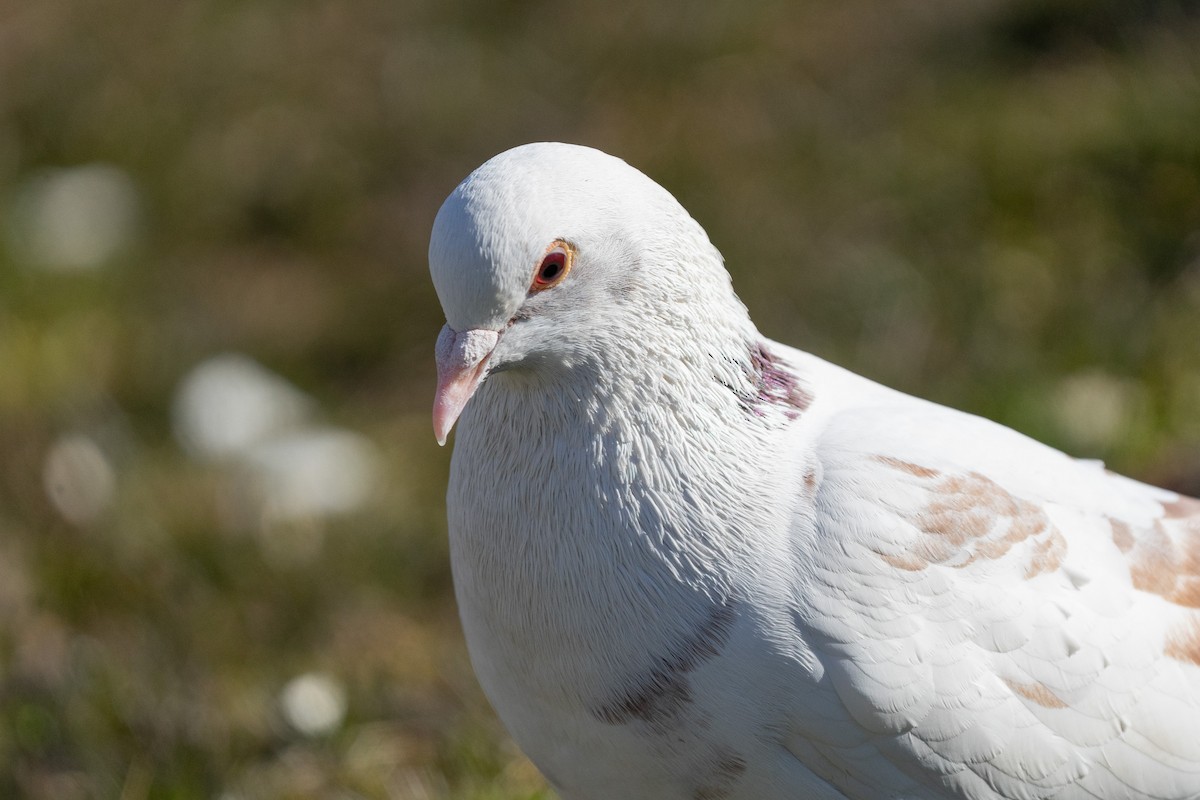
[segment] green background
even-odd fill
[[[0,0],[0,796],[30,798],[538,798],[551,796],[494,720],[471,675],[453,607],[442,501],[449,451],[436,448],[429,423],[433,341],[442,322],[424,260],[431,219],[450,188],[488,156],[524,141],[561,140],[593,145],[624,158],[676,193],[724,253],[736,287],[763,332],[900,389],[987,416],[1133,476],[1200,494],[1200,3],[1098,0],[661,3],[267,0]],[[348,432],[374,477],[342,510],[278,513],[249,452],[199,457],[178,436],[178,393],[191,370],[220,353],[246,356],[305,396],[304,424]],[[286,711],[289,682],[316,673],[345,703],[322,730],[305,732]],[[94,235],[78,259],[54,250],[68,216]],[[107,193],[88,206],[79,179],[96,175]]]

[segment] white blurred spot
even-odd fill
[[[114,470],[98,446],[90,439],[81,435],[69,435],[61,438],[52,445],[46,457],[43,468],[43,483],[48,497],[58,512],[67,520],[75,524],[85,524],[95,519],[109,506],[115,493],[116,481]]]
[[[346,713],[346,700],[344,688],[334,679],[322,673],[306,673],[288,682],[282,692],[281,703],[284,716],[295,729],[306,735],[316,736],[332,732],[340,726]]]
[[[226,354],[203,361],[181,381],[172,403],[176,438],[193,456],[216,462],[228,478],[218,498],[223,519],[230,530],[256,530],[267,559],[278,566],[312,562],[320,553],[323,543],[323,518],[353,511],[368,502],[379,480],[382,460],[371,442],[359,434],[332,427],[315,427],[310,421],[317,408],[311,397],[244,355]]]
[[[175,395],[173,414],[176,437],[185,448],[198,457],[216,459],[246,454],[255,445],[297,426],[309,415],[313,407],[313,401],[297,388],[249,358],[234,353],[211,357],[196,367],[184,378]]]
[[[89,271],[103,265],[132,243],[140,231],[140,204],[137,190],[131,179],[121,170],[108,164],[93,164],[48,171],[31,178],[18,194],[8,231],[16,254],[33,266],[53,271]]]
[[[1088,371],[1069,376],[1060,383],[1054,395],[1054,411],[1057,422],[1068,436],[1082,447],[1101,449],[1112,445],[1129,417],[1135,399],[1136,389],[1129,382],[1100,371]]]
[[[351,432],[335,429],[314,429],[295,432],[260,444],[246,454],[246,462],[252,469],[258,482],[266,515],[273,520],[292,520],[351,511],[360,507],[372,492],[378,468],[377,457],[373,447],[366,438]]]

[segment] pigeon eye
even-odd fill
[[[560,283],[569,271],[572,265],[574,253],[573,247],[564,241],[556,241],[544,256],[534,276],[530,291],[535,292],[550,288]]]

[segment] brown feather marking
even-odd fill
[[[947,477],[934,486],[935,497],[916,519],[917,526],[927,534],[945,537],[955,545],[961,545],[970,540],[981,538],[990,530],[996,516],[1007,511],[998,501],[998,497],[989,491],[976,472],[965,476],[957,475]]]
[[[959,546],[973,541],[975,554],[981,558],[998,559],[1006,555],[1013,546],[1027,539],[1041,534],[1050,528],[1048,517],[1042,509],[1033,503],[1016,498],[985,476],[973,472],[963,476],[947,477],[933,488],[939,494],[916,519],[917,526],[927,534],[942,536]],[[993,538],[986,536],[1007,520],[1007,529],[1003,535]]]
[[[1044,683],[1038,682],[1027,684],[1008,679],[1002,679],[1011,690],[1034,703],[1047,708],[1065,708],[1069,705],[1060,698],[1048,687]]]
[[[1158,595],[1172,603],[1189,608],[1200,608],[1200,537],[1188,526],[1184,528],[1181,542],[1172,537],[1160,518],[1150,527],[1144,530],[1129,553],[1129,565],[1131,581],[1135,589]]]
[[[929,560],[918,558],[906,554],[896,555],[876,551],[879,556],[887,563],[892,566],[907,571],[919,571],[924,569],[930,564]]]
[[[1112,538],[1114,543],[1122,553],[1127,553],[1135,546],[1135,539],[1130,525],[1125,521],[1113,518],[1109,518],[1112,531]]]
[[[658,658],[657,664],[643,674],[632,678],[620,693],[607,702],[592,709],[593,716],[604,722],[616,725],[641,721],[660,733],[679,727],[686,719],[686,712],[693,702],[689,674],[707,661],[721,654],[731,634],[737,615],[733,602],[727,599],[723,604],[714,606],[701,626],[674,650]]]
[[[1164,514],[1164,519],[1185,519],[1196,524],[1200,525],[1200,500],[1179,494],[1176,500],[1163,504]]]
[[[1042,533],[1049,528],[1049,520],[1041,508],[1027,501],[1014,499],[1009,497],[1014,500],[1013,506],[1006,515],[1011,519],[1008,531],[1003,537],[995,541],[983,540],[976,546],[980,554],[988,558],[997,559],[1006,554],[1014,545]]]
[[[1182,576],[1178,579],[1175,591],[1167,599],[1173,603],[1188,608],[1200,608],[1200,578],[1193,576]]]
[[[1051,572],[1058,569],[1061,565],[1066,554],[1067,546],[1065,539],[1058,530],[1054,529],[1049,537],[1040,541],[1035,547],[1032,560],[1026,569],[1025,578],[1030,579],[1042,573]]]
[[[1180,556],[1176,590],[1169,599],[1173,602],[1189,608],[1200,608],[1200,500],[1180,495],[1174,502],[1164,505],[1165,518],[1181,523],[1177,545]]]
[[[1160,522],[1155,521],[1153,527],[1146,530],[1135,548],[1130,566],[1131,581],[1136,589],[1165,597],[1170,595],[1175,586],[1174,546],[1163,530]]]
[[[692,800],[723,800],[731,794],[737,782],[745,771],[747,764],[743,757],[734,753],[726,753],[715,765],[712,772],[705,780],[703,784],[694,791]]]
[[[1164,649],[1165,655],[1176,660],[1189,662],[1200,666],[1200,621],[1193,620],[1178,625],[1168,633]]]
[[[874,460],[899,470],[921,478],[930,478],[937,477],[940,473],[936,470],[899,459],[894,457],[882,455],[875,455]]]
[[[926,535],[912,544],[907,553],[878,554],[888,563],[900,569],[916,571],[930,564],[943,564],[962,569],[980,558],[993,560],[1003,558],[1016,545],[1031,539],[1035,541],[1026,566],[1026,579],[1059,568],[1067,552],[1066,542],[1042,508],[1035,503],[1013,496],[994,481],[977,472],[944,476],[938,471],[889,456],[875,455],[875,460],[895,469],[926,480],[938,479],[929,487],[931,498],[924,508],[908,517],[909,521]]]

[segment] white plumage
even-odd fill
[[[1079,462],[995,423],[900,394],[761,336],[732,290],[721,259],[701,228],[666,191],[620,160],[584,147],[535,143],[493,157],[456,188],[437,215],[430,248],[431,271],[448,323],[439,340],[435,428],[442,441],[461,413],[447,501],[455,584],[472,660],[485,690],[514,737],[566,800],[793,800],[797,798],[1200,798],[1200,503]]]

